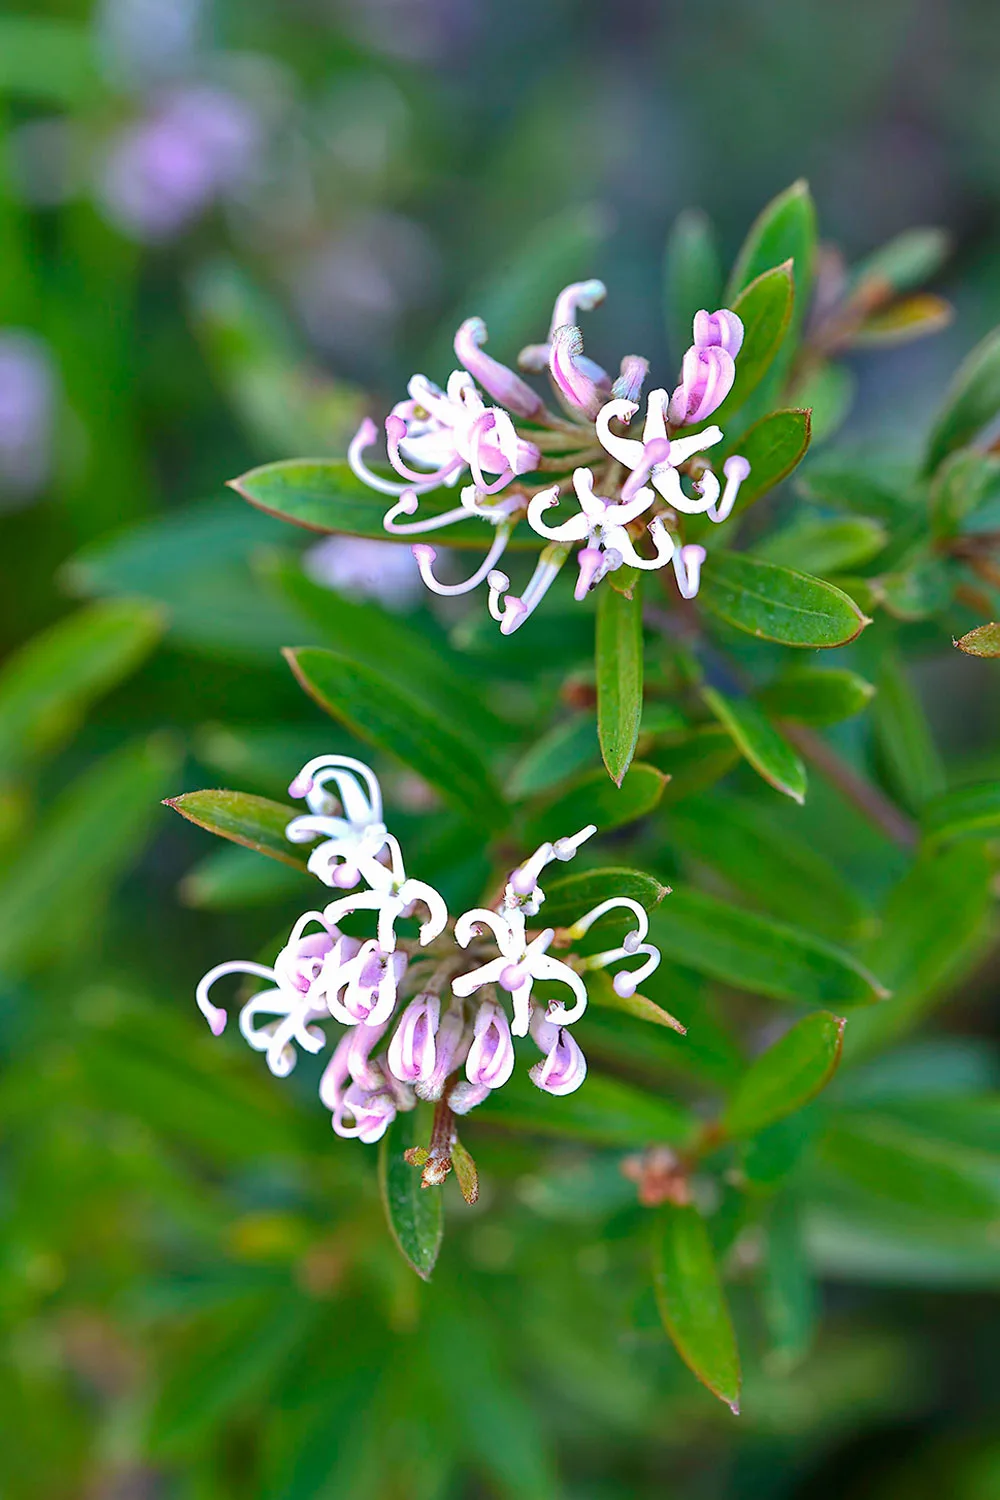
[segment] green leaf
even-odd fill
[[[391,1233],[402,1255],[421,1279],[429,1280],[437,1259],[443,1236],[443,1218],[442,1195],[439,1190],[422,1188],[420,1171],[403,1159],[405,1151],[417,1145],[416,1132],[417,1111],[400,1111],[390,1125],[379,1146],[378,1172],[381,1197]]]
[[[812,444],[825,444],[841,427],[849,414],[857,393],[857,378],[852,370],[845,365],[828,360],[815,365],[797,379],[788,394],[797,407],[809,409],[811,414],[810,425]]]
[[[820,1145],[823,1160],[856,1185],[879,1198],[925,1210],[944,1219],[994,1221],[1000,1211],[1000,1179],[995,1152],[976,1151],[965,1145],[944,1140],[895,1118],[875,1112],[843,1112],[828,1124]]]
[[[180,881],[179,894],[184,904],[202,910],[227,911],[287,902],[293,895],[306,896],[309,888],[299,869],[292,870],[282,862],[258,859],[250,850],[238,847],[217,849],[199,863]]]
[[[793,408],[773,412],[761,418],[734,442],[725,442],[726,452],[737,453],[746,458],[751,467],[749,475],[741,486],[734,511],[739,516],[759,499],[780,484],[803,458],[809,446],[811,435],[811,415],[807,409]]]
[[[906,622],[920,620],[944,611],[951,601],[955,579],[955,564],[949,559],[936,553],[922,541],[908,552],[896,570],[883,574],[877,582],[881,602],[888,613]]]
[[[973,350],[959,368],[945,397],[944,403],[929,437],[924,462],[924,473],[933,473],[948,455],[957,448],[967,445],[1000,411],[1000,329],[994,329]]]
[[[655,750],[655,762],[669,777],[663,796],[663,803],[673,805],[714,785],[736,765],[740,758],[740,753],[728,732],[716,724],[704,724],[677,743]]]
[[[926,803],[921,811],[921,822],[925,838],[929,844],[935,845],[966,837],[992,837],[1000,832],[1000,782],[995,781],[958,787],[940,794]]]
[[[757,907],[835,940],[855,937],[868,921],[867,909],[853,887],[815,846],[776,820],[771,807],[716,790],[709,796],[696,797],[671,809],[664,821],[665,835],[673,847],[716,872]]]
[[[953,643],[966,654],[979,657],[990,658],[1000,657],[1000,623],[992,622],[973,628]]]
[[[898,301],[889,307],[870,314],[850,339],[851,347],[868,349],[894,347],[937,332],[949,325],[955,315],[952,306],[944,298],[924,293]]]
[[[654,1025],[667,1028],[681,1035],[686,1034],[686,1027],[677,1018],[647,997],[638,993],[628,996],[621,996],[614,988],[611,977],[605,969],[589,972],[587,979],[588,998],[591,1005],[615,1011]]]
[[[807,183],[800,179],[769,203],[754,222],[735,262],[727,290],[727,305],[732,306],[734,298],[762,273],[791,259],[794,264],[796,322],[800,322],[808,306],[811,291],[816,242],[816,214]]]
[[[610,1146],[641,1146],[656,1143],[685,1144],[693,1137],[695,1121],[683,1108],[668,1099],[640,1090],[636,1086],[591,1071],[580,1089],[558,1100],[560,1107],[554,1110],[552,1097],[537,1088],[520,1066],[504,1087],[493,1091],[476,1116],[492,1123],[544,1136],[565,1137]]]
[[[156,736],[144,742],[129,744],[94,764],[59,796],[17,859],[5,868],[0,900],[0,969],[7,973],[19,973],[66,959],[65,942],[73,940],[64,931],[61,943],[53,940],[53,913],[65,927],[79,916],[93,926],[92,907],[137,859],[143,847],[158,798],[178,765],[177,747],[169,740]]]
[[[307,855],[300,852],[301,848],[288,842],[284,832],[288,824],[302,809],[246,793],[224,790],[203,790],[165,799],[165,804],[189,821],[223,838],[270,857],[297,870],[306,871]]]
[[[713,553],[706,565],[700,596],[703,606],[729,624],[759,638],[801,648],[832,648],[854,640],[869,621],[847,595],[830,583],[775,565],[730,552]]]
[[[790,1193],[785,1192],[773,1203],[767,1224],[766,1256],[763,1269],[762,1305],[771,1341],[771,1353],[767,1363],[783,1374],[795,1368],[808,1353],[814,1337],[819,1311],[819,1301],[807,1244],[801,1207]]]
[[[389,541],[382,519],[393,499],[374,491],[355,476],[344,459],[292,459],[259,466],[229,482],[231,488],[252,505],[271,516],[312,531],[354,536]],[[491,525],[480,520],[460,521],[446,530],[449,547],[487,550],[493,534]],[[420,515],[430,518],[457,507],[455,491],[445,487],[420,496]],[[508,545],[513,549],[539,550],[544,543],[527,527],[519,527]]]
[[[474,748],[449,726],[430,713],[417,695],[422,685],[414,683],[414,696],[402,691],[371,670],[351,662],[331,651],[307,647],[287,650],[285,654],[299,682],[326,712],[346,725],[359,738],[388,753],[419,774],[451,804],[471,818],[493,828],[505,821],[506,812],[498,785]]]
[[[774,717],[791,719],[801,723],[822,726],[840,722],[861,712],[867,707],[876,691],[875,686],[849,669],[804,666],[789,668],[759,692],[758,697],[763,707]]]
[[[951,251],[952,240],[947,231],[936,227],[915,227],[902,232],[856,265],[852,272],[852,280],[856,287],[868,282],[883,283],[893,292],[900,293],[920,286],[929,279],[943,266]]]
[[[741,1080],[727,1106],[721,1122],[727,1134],[734,1137],[751,1136],[778,1120],[798,1110],[823,1089],[831,1079],[840,1061],[845,1020],[820,1010],[803,1018],[754,1061]]]
[[[839,519],[825,519],[805,516],[754,546],[754,555],[760,559],[824,577],[864,565],[884,549],[889,540],[887,531],[878,521],[863,517],[847,517]]]
[[[627,897],[638,902],[648,911],[653,910],[668,893],[669,888],[650,875],[626,868],[614,867],[582,871],[545,882],[544,920],[546,925],[561,926],[569,925],[606,899],[617,896]]]
[[[544,733],[516,764],[508,779],[507,790],[510,798],[519,799],[549,790],[598,759],[599,749],[594,718],[591,713],[583,713],[558,723]]]
[[[879,655],[878,691],[873,707],[873,724],[878,745],[895,791],[906,807],[915,811],[944,788],[944,771],[920,701],[895,654],[883,648]]]
[[[689,887],[679,887],[651,916],[651,941],[658,946],[665,957],[742,990],[796,1003],[823,1007],[865,1005],[886,997],[885,987],[849,953],[797,929],[751,913]]]
[[[718,307],[722,294],[723,279],[714,231],[707,215],[698,209],[685,209],[677,216],[668,237],[665,254],[664,277],[668,335],[672,352],[678,363],[691,341],[694,316],[700,310],[714,311]]]
[[[102,100],[106,87],[98,61],[94,35],[88,27],[52,17],[21,15],[0,17],[0,94],[22,95],[38,104],[68,110],[91,107]]]
[[[466,1148],[456,1136],[452,1144],[450,1152],[453,1169],[465,1202],[470,1205],[475,1203],[479,1196],[479,1184],[478,1171],[474,1160]]]
[[[937,537],[952,537],[960,533],[973,533],[981,529],[996,530],[995,504],[1000,491],[1000,456],[971,449],[959,449],[948,457],[935,474],[930,487],[931,527]],[[977,512],[986,507],[981,524],[977,525]]]
[[[711,420],[722,425],[745,404],[768,372],[783,342],[791,318],[794,296],[791,259],[766,270],[745,287],[731,305],[731,310],[741,318],[744,328],[744,340],[736,360],[736,372],[733,388]]]
[[[76,732],[90,704],[137,668],[161,636],[165,621],[161,610],[137,600],[99,603],[83,608],[33,637],[7,660],[0,672],[0,773],[6,775],[35,763],[38,757],[54,752]]]
[[[637,584],[631,600],[611,588],[599,590],[597,607],[595,666],[596,670],[598,736],[605,766],[616,786],[620,786],[632,760],[638,736],[642,709],[643,685],[643,652],[641,592]]]
[[[800,804],[805,800],[807,781],[805,768],[800,758],[771,724],[761,709],[749,698],[728,698],[714,688],[706,687],[701,691],[705,700],[717,718],[729,732],[743,756],[765,781]]]
[[[708,1389],[738,1414],[741,1382],[740,1362],[733,1326],[707,1229],[696,1207],[665,1206],[660,1212],[654,1275],[657,1302],[664,1326],[684,1362]]]
[[[526,829],[526,842],[535,843],[566,836],[589,823],[595,823],[600,834],[635,821],[651,812],[660,801],[667,778],[653,766],[635,761],[626,774],[620,788],[611,783],[603,770],[585,776],[559,797],[531,815]]]
[[[888,522],[897,522],[907,513],[908,507],[902,484],[898,487],[879,476],[875,459],[862,455],[853,461],[835,453],[811,458],[806,470],[796,481],[796,487],[808,500],[865,516],[874,516]]]

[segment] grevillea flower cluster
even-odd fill
[[[568,285],[557,298],[547,342],[523,349],[518,361],[525,374],[547,372],[560,412],[553,411],[527,381],[486,353],[487,331],[481,318],[466,319],[455,336],[454,349],[460,365],[442,389],[421,374],[410,379],[407,399],[396,404],[385,421],[386,451],[396,479],[372,469],[365,456],[378,437],[376,425],[366,417],[349,448],[349,463],[368,486],[395,499],[382,521],[387,534],[398,537],[429,533],[477,517],[493,532],[481,565],[461,583],[444,583],[434,574],[435,548],[423,541],[412,546],[425,585],[439,595],[463,594],[487,582],[490,613],[505,635],[517,629],[537,607],[576,545],[578,570],[575,596],[579,601],[609,573],[625,565],[648,572],[672,565],[679,593],[688,600],[698,593],[705,548],[682,540],[683,516],[702,515],[719,524],[729,516],[750,465],[737,454],[724,460],[721,481],[705,454],[724,439],[717,424],[688,432],[716,412],[733,387],[744,326],[732,310],[698,311],[678,383],[672,394],[660,387],[647,393],[641,437],[630,430],[640,408],[649,361],[638,355],[625,356],[616,380],[584,354],[578,312],[594,308],[607,294],[600,280]],[[496,567],[521,519],[546,543],[522,593],[512,594],[509,576]],[[420,497],[438,488],[460,486],[459,505],[420,518]]]
[[[414,1109],[418,1099],[445,1101],[455,1114],[465,1114],[509,1080],[515,1065],[514,1038],[530,1037],[541,1056],[528,1073],[544,1092],[561,1096],[581,1087],[587,1062],[570,1029],[587,1008],[586,973],[639,958],[637,966],[620,968],[612,981],[619,996],[631,996],[660,963],[659,951],[647,941],[649,919],[641,905],[626,896],[605,899],[565,930],[537,923],[545,898],[539,879],[549,864],[569,860],[597,830],[591,824],[572,836],[545,843],[511,874],[496,905],[469,909],[453,920],[439,891],[406,873],[398,840],[385,827],[379,780],[368,767],[351,757],[328,755],[310,760],[290,785],[291,796],[304,799],[307,811],[290,822],[285,834],[293,844],[313,843],[307,867],[324,885],[340,893],[327,906],[301,915],[272,966],[238,959],[212,967],[197,986],[197,1002],[215,1035],[222,1034],[228,1015],[209,998],[218,979],[236,973],[269,982],[242,1005],[238,1026],[251,1047],[264,1053],[272,1074],[286,1077],[296,1065],[299,1048],[317,1055],[329,1044],[325,1026],[332,1021],[343,1029],[320,1080],[319,1093],[338,1135],[376,1142],[400,1110]],[[570,950],[599,918],[619,908],[635,922],[618,947],[583,957]],[[362,914],[374,932],[367,937],[345,935],[339,924]],[[561,986],[559,999],[540,1000],[533,987],[544,980]],[[420,924],[415,938],[399,933],[396,924],[416,915]],[[558,959],[550,951],[555,945],[568,951]]]

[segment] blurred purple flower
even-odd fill
[[[421,593],[420,574],[410,548],[403,544],[342,536],[330,536],[308,550],[303,559],[304,572],[315,582],[357,599],[371,599],[394,611],[404,611],[412,607]]]
[[[0,334],[0,507],[14,508],[31,500],[43,486],[50,472],[57,383],[52,360],[45,344],[33,334],[17,330],[2,330]]]

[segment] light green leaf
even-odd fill
[[[839,722],[857,715],[867,707],[876,691],[875,686],[847,668],[791,667],[759,692],[758,699],[772,717],[791,719],[801,723],[823,726]]]
[[[776,730],[759,707],[749,698],[738,699],[727,697],[714,688],[706,687],[702,691],[704,699],[722,725],[726,728],[743,756],[765,781],[800,804],[804,801],[807,784],[806,771],[801,759]]]
[[[928,544],[920,542],[901,559],[898,568],[881,576],[877,581],[880,602],[889,614],[906,622],[920,620],[944,611],[950,603],[956,578],[956,566],[950,559],[935,552]]]
[[[754,222],[735,262],[727,290],[727,302],[731,306],[734,298],[760,274],[791,259],[794,264],[796,323],[803,317],[810,299],[816,244],[816,214],[807,183],[800,179],[769,203]]]
[[[993,837],[1000,833],[1000,782],[994,781],[963,786],[941,793],[925,804],[921,813],[921,824],[928,844],[939,844],[966,837]]]
[[[828,1125],[820,1144],[823,1161],[870,1194],[893,1202],[929,1211],[940,1218],[957,1220],[972,1219],[994,1221],[1000,1211],[1000,1173],[995,1152],[976,1151],[965,1144],[955,1144],[889,1115],[873,1112],[840,1112]]]
[[[668,893],[668,888],[652,876],[627,868],[599,868],[545,880],[544,920],[546,925],[568,926],[606,899],[620,895],[637,901],[648,911],[653,910]]]
[[[930,487],[931,527],[937,537],[951,537],[961,533],[974,533],[981,528],[976,524],[978,510],[987,507],[982,529],[993,530],[996,525],[995,506],[1000,490],[1000,456],[973,449],[959,449],[945,460],[935,474]]]
[[[479,1199],[479,1181],[476,1163],[466,1148],[456,1136],[451,1146],[450,1152],[453,1169],[465,1202],[471,1206]]]
[[[595,970],[587,975],[587,988],[590,1005],[614,1011],[657,1026],[665,1027],[683,1036],[687,1030],[681,1021],[649,998],[638,993],[627,996],[619,995],[607,970]]]
[[[700,599],[704,607],[733,626],[759,638],[801,648],[831,648],[853,641],[869,621],[849,596],[831,584],[795,571],[730,552],[714,553],[706,564]]]
[[[752,551],[757,558],[819,576],[826,577],[864,565],[884,549],[888,542],[888,533],[881,523],[873,519],[858,516],[838,519],[824,519],[806,516],[801,518],[757,544]]]
[[[781,1373],[789,1372],[797,1366],[809,1352],[814,1336],[819,1313],[819,1299],[804,1235],[804,1225],[801,1207],[791,1193],[780,1194],[773,1205],[767,1223],[766,1255],[763,1268],[762,1305],[771,1341],[771,1352],[767,1363]]]
[[[908,511],[904,485],[890,482],[878,473],[876,459],[861,454],[854,460],[834,452],[811,458],[805,470],[796,480],[796,487],[808,500],[840,510],[867,516],[873,516],[889,522],[898,522]]]
[[[549,790],[598,759],[599,749],[594,718],[591,713],[583,713],[558,723],[544,733],[518,761],[508,779],[507,792],[513,799],[523,798]]]
[[[437,1259],[443,1236],[443,1216],[442,1195],[439,1189],[421,1187],[421,1172],[404,1159],[404,1153],[417,1145],[417,1111],[400,1111],[390,1125],[379,1146],[379,1186],[389,1228],[401,1254],[423,1280],[429,1280]]]
[[[803,458],[809,446],[811,435],[811,415],[807,409],[793,408],[773,412],[761,418],[735,441],[726,441],[725,448],[728,453],[737,453],[746,458],[751,467],[749,475],[740,488],[734,513],[740,515],[760,498],[781,483]]]
[[[229,482],[232,489],[257,509],[276,518],[316,532],[333,533],[389,541],[383,525],[383,516],[393,500],[371,489],[353,474],[345,459],[292,459],[259,466]],[[447,530],[448,547],[487,550],[494,534],[491,525],[480,520],[459,521]],[[420,496],[420,515],[430,518],[457,507],[455,490],[444,487]],[[524,525],[517,530],[509,545],[513,549],[539,550],[544,542]]]
[[[824,1010],[804,1017],[752,1063],[735,1090],[722,1117],[722,1125],[727,1134],[734,1137],[750,1136],[799,1109],[827,1085],[839,1065],[845,1021]]]
[[[852,370],[845,365],[829,360],[815,365],[796,381],[787,394],[797,407],[809,409],[811,441],[813,445],[824,444],[839,431],[849,414],[857,393],[857,378]]]
[[[258,859],[252,850],[239,847],[217,849],[199,863],[180,881],[179,894],[184,904],[200,910],[227,911],[284,903],[297,894],[305,899],[308,895],[308,885],[301,872],[275,860]]]
[[[736,372],[733,388],[711,420],[725,427],[727,420],[745,404],[768,372],[782,344],[791,318],[794,296],[791,259],[763,272],[742,290],[730,307],[741,319],[744,327],[744,340],[736,360]]]
[[[165,804],[189,821],[221,837],[276,860],[299,871],[305,871],[308,853],[302,853],[302,846],[290,844],[285,835],[286,826],[303,810],[289,804],[282,804],[251,794],[225,790],[205,790],[186,793],[165,800]]]
[[[452,727],[430,713],[418,696],[421,684],[415,683],[412,697],[369,669],[350,662],[333,652],[307,647],[287,650],[285,654],[300,683],[325,711],[346,725],[359,738],[378,747],[418,773],[451,804],[471,818],[493,828],[506,821],[502,793],[474,747],[466,742]]]
[[[600,834],[635,821],[651,812],[660,801],[667,778],[653,766],[636,761],[628,770],[620,788],[611,783],[603,770],[586,775],[555,800],[531,815],[526,832],[526,842],[537,843],[566,836],[591,823],[595,823]]]
[[[741,1382],[740,1363],[735,1334],[707,1229],[696,1208],[671,1206],[661,1209],[654,1273],[657,1302],[665,1328],[685,1363],[708,1389],[738,1414]]]
[[[852,270],[852,281],[856,287],[868,282],[883,283],[894,293],[905,292],[920,286],[929,279],[943,266],[951,251],[952,239],[948,232],[939,227],[913,227],[903,232],[858,263]]]
[[[1000,411],[1000,329],[993,329],[967,357],[955,375],[928,441],[924,464],[924,473],[933,473],[950,452],[969,443]]]
[[[899,799],[911,810],[917,809],[944,788],[944,770],[920,701],[895,654],[884,648],[879,654],[878,692],[871,711],[878,746]]]
[[[990,658],[1000,657],[1000,623],[992,622],[973,628],[953,643],[966,654],[979,657]]]
[[[667,1098],[642,1091],[633,1085],[591,1071],[580,1088],[559,1100],[560,1109],[554,1109],[552,1097],[536,1087],[523,1069],[519,1066],[503,1089],[496,1089],[479,1109],[477,1116],[491,1123],[544,1136],[567,1137],[609,1146],[641,1146],[655,1143],[684,1144],[692,1138],[696,1124],[687,1111]]]
[[[53,752],[74,735],[90,704],[135,670],[159,639],[165,622],[161,610],[134,599],[88,605],[33,637],[7,660],[0,672],[0,773],[10,774]]]
[[[637,583],[630,600],[613,589],[600,589],[597,607],[595,667],[596,671],[598,736],[605,766],[616,786],[620,787],[634,755],[642,711],[643,683],[643,651],[641,591]]]
[[[885,987],[849,953],[797,929],[751,913],[689,887],[680,887],[651,915],[651,939],[667,958],[736,988],[790,1002],[823,1007],[865,1005],[886,997]]]
[[[675,219],[667,240],[664,265],[664,279],[668,335],[672,353],[678,363],[691,341],[694,315],[700,310],[715,311],[722,297],[723,279],[714,231],[707,215],[698,209],[685,209]]]
[[[0,18],[0,94],[20,95],[39,104],[54,108],[71,110],[91,106],[101,100],[105,85],[98,63],[94,38],[91,28],[48,16],[8,15]]]

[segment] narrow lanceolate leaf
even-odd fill
[[[643,677],[643,657],[641,591],[637,583],[631,600],[613,589],[601,589],[598,596],[596,635],[596,671],[598,734],[603,761],[611,778],[619,788],[635,751],[642,711]]]
[[[651,917],[651,939],[667,958],[742,990],[792,1002],[824,1007],[866,1005],[883,998],[889,993],[876,977],[846,951],[784,924],[754,914],[689,887],[677,888]]]
[[[744,288],[732,304],[732,310],[741,318],[744,328],[744,340],[736,361],[736,374],[732,390],[714,417],[722,426],[732,413],[738,411],[756,389],[772,365],[788,329],[794,298],[792,264],[790,259],[765,271]]]
[[[86,606],[37,635],[7,659],[0,676],[0,774],[12,773],[42,754],[52,753],[73,735],[90,704],[136,668],[156,643],[165,625],[163,613],[155,606],[136,600],[116,600]]]
[[[422,1189],[420,1170],[405,1160],[404,1152],[416,1146],[416,1111],[400,1111],[380,1142],[378,1172],[382,1200],[391,1233],[402,1255],[423,1280],[429,1280],[438,1256],[443,1234],[442,1194],[438,1188]]]
[[[219,836],[277,860],[298,870],[306,870],[307,857],[298,846],[289,843],[285,835],[286,826],[301,810],[291,805],[277,803],[257,795],[225,790],[206,790],[192,792],[166,799],[166,804],[187,820]]]
[[[686,1035],[686,1028],[681,1021],[650,999],[638,993],[622,997],[614,988],[612,980],[606,970],[598,970],[588,974],[586,981],[590,1005],[615,1011],[652,1024],[667,1028],[682,1035]]]
[[[638,761],[629,768],[619,788],[612,783],[602,769],[576,781],[570,789],[530,816],[527,829],[527,841],[532,844],[564,836],[594,822],[602,833],[635,821],[651,812],[660,802],[668,777],[653,766]]]
[[[592,713],[582,713],[570,719],[561,721],[543,734],[525,753],[513,768],[507,783],[508,794],[513,798],[523,798],[553,788],[598,760],[599,750],[595,721]]]
[[[932,473],[950,452],[970,442],[1000,412],[1000,327],[989,333],[960,366],[947,393],[940,413],[929,437],[924,464],[924,473]]]
[[[714,310],[721,300],[723,281],[714,231],[706,214],[696,209],[687,209],[678,214],[669,234],[665,253],[664,278],[668,333],[673,354],[678,363],[690,343],[694,316],[700,310]]]
[[[953,643],[966,654],[979,657],[992,658],[1000,657],[1000,623],[991,622],[972,629]]]
[[[804,802],[807,783],[806,770],[800,758],[769,721],[764,713],[752,700],[731,698],[707,686],[703,691],[703,696],[714,714],[727,730],[743,756],[762,778],[779,791],[800,803]]]
[[[913,228],[903,232],[875,251],[853,269],[852,280],[856,286],[873,283],[885,286],[887,292],[901,293],[919,287],[939,270],[946,260],[951,248],[951,238],[945,230],[933,226]]]
[[[723,1115],[722,1124],[728,1134],[733,1137],[750,1136],[800,1108],[824,1088],[835,1072],[840,1059],[845,1021],[827,1012],[821,1011],[805,1017],[755,1060],[738,1085]]]
[[[758,694],[758,699],[769,714],[776,718],[786,718],[810,725],[823,726],[839,722],[856,715],[865,709],[876,692],[874,685],[848,669],[804,666],[789,668]]]
[[[738,553],[724,552],[712,554],[707,564],[699,599],[708,610],[731,625],[757,637],[790,646],[806,648],[833,648],[853,640],[870,621],[847,594],[828,582]]]
[[[388,540],[382,516],[393,503],[392,498],[375,492],[355,476],[344,459],[293,459],[260,466],[229,482],[233,490],[261,511],[306,529],[383,540]],[[492,537],[492,528],[480,521],[461,521],[447,529],[448,546],[486,550]],[[456,495],[452,489],[444,488],[420,496],[420,515],[431,517],[456,507]],[[537,550],[543,543],[528,527],[520,527],[510,546]]]
[[[646,1092],[619,1079],[603,1076],[591,1070],[581,1088],[559,1100],[561,1109],[552,1109],[552,1097],[536,1087],[525,1070],[519,1066],[503,1089],[496,1089],[480,1108],[480,1117],[496,1124],[541,1135],[583,1140],[602,1145],[637,1146],[664,1143],[680,1146],[691,1141],[697,1127],[689,1112],[662,1095]],[[586,1029],[578,1034],[586,1051]]]
[[[299,682],[324,710],[343,723],[360,738],[395,757],[440,792],[445,800],[475,820],[494,827],[505,821],[505,811],[501,791],[476,750],[459,735],[453,727],[430,713],[419,697],[420,685],[415,682],[411,696],[368,669],[324,649],[307,647],[287,650],[286,656]]]
[[[888,543],[888,532],[878,520],[861,516],[826,519],[806,515],[754,547],[754,555],[760,559],[826,577],[861,567],[883,550]]]
[[[896,653],[884,649],[880,654],[877,696],[873,706],[873,723],[877,743],[896,794],[909,809],[915,810],[944,789],[944,770],[922,704]]]
[[[816,214],[807,183],[800,179],[769,203],[754,222],[735,262],[727,291],[729,306],[738,294],[763,272],[788,260],[793,259],[797,320],[804,314],[810,295],[816,240]]]
[[[948,326],[954,315],[953,307],[945,299],[932,294],[922,293],[902,300],[869,316],[850,340],[853,347],[868,348],[892,347],[932,334]]]
[[[734,1329],[706,1226],[696,1208],[668,1206],[661,1210],[655,1262],[655,1286],[657,1301],[666,1330],[683,1360],[702,1383],[738,1415],[741,1381],[740,1362]]]
[[[457,1137],[452,1144],[450,1153],[453,1168],[463,1196],[467,1204],[471,1205],[478,1201],[479,1193],[479,1183],[478,1172],[475,1161]]]
[[[945,1221],[970,1220],[995,1221],[1000,1210],[1000,1175],[997,1171],[995,1152],[981,1151],[944,1139],[929,1130],[874,1111],[846,1111],[828,1125],[820,1146],[823,1160],[864,1191],[885,1200],[929,1211]]]
[[[546,925],[557,926],[570,925],[598,904],[611,897],[626,897],[636,901],[648,911],[654,909],[668,893],[669,888],[652,876],[632,869],[615,867],[583,871],[547,881],[545,887],[544,920]]]
[[[959,787],[943,793],[924,805],[921,815],[921,824],[928,843],[936,844],[967,837],[996,837],[1000,832],[1000,782],[995,781]]]
[[[793,1194],[787,1192],[780,1195],[773,1204],[767,1225],[766,1257],[763,1269],[762,1306],[771,1340],[770,1363],[776,1366],[779,1373],[792,1370],[806,1356],[813,1341],[819,1310],[819,1299],[805,1239],[802,1209]]]
[[[791,408],[773,412],[761,419],[734,441],[726,441],[725,448],[728,453],[737,453],[746,458],[751,467],[749,475],[741,487],[735,509],[738,515],[784,480],[800,462],[808,449],[811,436],[811,415],[809,409]]]

